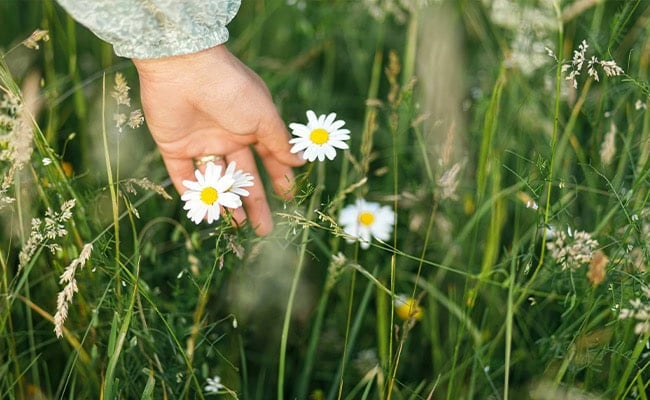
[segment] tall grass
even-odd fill
[[[649,237],[650,115],[648,111],[649,5],[642,1],[429,1],[425,7],[414,1],[245,1],[231,28],[230,49],[265,79],[286,122],[304,122],[306,110],[337,114],[352,132],[349,149],[333,160],[297,169],[296,197],[286,203],[269,193],[277,224],[271,236],[259,238],[247,227],[195,225],[187,219],[146,128],[117,130],[112,115],[125,110],[110,95],[119,72],[132,88],[132,104],[137,103],[137,76],[130,62],[113,56],[110,47],[72,20],[54,2],[1,2],[0,43],[0,399],[76,398],[212,398],[208,378],[220,377],[222,398],[375,399],[648,398],[650,341]],[[396,216],[392,238],[365,249],[345,235],[338,220],[341,209],[359,197],[391,206]],[[22,43],[36,28],[48,30],[49,39],[30,49]],[[588,45],[580,74],[569,80],[584,40]],[[610,60],[623,69],[623,74],[605,73]],[[72,270],[78,291],[65,291]],[[62,326],[60,297],[69,300]],[[405,310],[401,295],[415,306]]]

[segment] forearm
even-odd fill
[[[88,0],[84,1],[72,0],[57,0],[76,20],[90,29],[99,37],[113,45],[116,54],[127,58],[148,59],[195,53],[223,43],[228,40],[228,31],[226,27],[238,11],[241,0],[112,0]]]

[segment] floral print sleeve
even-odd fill
[[[129,58],[146,59],[194,53],[227,42],[229,34],[226,25],[235,17],[240,5],[240,0],[95,0],[88,1],[66,0],[57,1],[78,21],[87,27],[102,39],[112,44],[117,55]]]

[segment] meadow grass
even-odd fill
[[[360,1],[246,0],[231,27],[230,49],[264,78],[285,121],[305,123],[305,112],[336,113],[351,131],[350,148],[331,161],[310,163],[296,171],[296,198],[285,202],[270,193],[276,226],[271,236],[256,238],[249,226],[235,228],[225,218],[210,226],[189,221],[144,125],[134,129],[113,118],[139,108],[136,69],[51,2],[0,1],[0,361],[0,399],[86,398],[161,399],[216,397],[250,399],[534,399],[585,398],[648,399],[650,379],[650,292],[647,269],[650,258],[650,129],[648,67],[650,60],[650,3],[643,1],[470,1]],[[342,209],[360,197],[390,207],[396,215],[390,241],[373,240],[368,250],[349,240],[338,217]],[[132,88],[130,106],[116,100],[125,83]],[[37,28],[48,32],[37,41],[25,41]]]

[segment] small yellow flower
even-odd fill
[[[403,320],[412,320],[410,319],[420,320],[423,316],[423,308],[419,306],[416,299],[408,297],[404,295],[397,295],[394,300],[395,311],[398,317]]]

